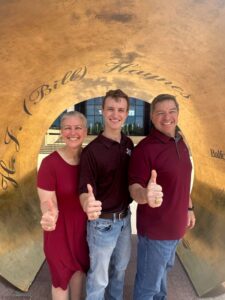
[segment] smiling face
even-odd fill
[[[111,97],[107,97],[105,100],[104,106],[102,110],[103,118],[104,116],[105,129],[108,130],[116,131],[120,131],[122,126],[124,123],[128,115],[128,103],[126,99],[122,97],[117,97],[119,98],[115,99]]]
[[[81,147],[85,137],[87,136],[87,129],[81,117],[77,116],[68,116],[63,119],[61,126],[61,135],[63,140],[68,147],[73,148]]]
[[[175,103],[173,100],[164,100],[164,101],[156,103],[154,110],[151,115],[151,119],[153,124],[154,124],[155,128],[164,134],[171,137],[175,137],[175,134],[176,126],[178,122],[178,113],[179,113]]]

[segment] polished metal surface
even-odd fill
[[[24,291],[28,289],[43,261],[42,244],[42,233],[39,225],[40,213],[36,190],[36,170],[38,153],[46,131],[58,115],[68,107],[81,101],[103,95],[108,89],[121,88],[131,96],[151,102],[152,98],[159,93],[171,93],[176,95],[181,107],[180,126],[192,150],[195,172],[195,177],[192,195],[196,210],[197,222],[196,229],[187,234],[179,251],[179,255],[199,295],[203,294],[225,280],[225,237],[224,233],[225,217],[225,141],[224,137],[225,121],[224,97],[225,87],[224,83],[225,9],[225,2],[220,0],[193,1],[133,0],[126,1],[50,0],[0,0],[0,34],[1,38],[0,57],[1,70],[0,111],[1,116],[0,143],[0,274],[18,288]]]

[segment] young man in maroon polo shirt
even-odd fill
[[[80,169],[80,181],[79,188],[80,198],[83,209],[87,214],[89,220],[87,226],[87,238],[90,254],[90,269],[87,276],[86,291],[87,295],[86,300],[123,300],[123,289],[125,273],[130,257],[131,245],[131,230],[129,205],[131,201],[128,188],[128,168],[131,151],[133,148],[133,142],[120,131],[128,115],[129,107],[129,99],[127,95],[120,90],[109,90],[103,99],[102,110],[104,121],[104,131],[84,149],[81,156]]]
[[[151,107],[151,120],[153,124],[150,134],[137,145],[132,153],[129,171],[129,180],[131,196],[138,203],[137,214],[138,247],[137,268],[134,291],[134,300],[160,300],[167,299],[167,290],[166,283],[167,271],[174,265],[175,253],[178,242],[183,236],[187,227],[193,228],[195,224],[195,218],[190,193],[191,172],[192,166],[188,149],[177,129],[179,106],[177,100],[173,95],[161,94],[156,97],[152,102]]]

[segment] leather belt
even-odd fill
[[[120,212],[110,213],[105,213],[103,212],[99,217],[99,218],[106,219],[116,220],[120,220],[124,218],[128,215],[128,209]]]

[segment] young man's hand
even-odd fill
[[[87,184],[87,188],[88,192],[86,193],[85,194],[85,200],[81,202],[83,202],[83,209],[86,213],[88,217],[89,220],[94,220],[98,218],[101,213],[102,209],[102,205],[101,201],[96,200],[94,195],[92,186],[89,184]]]

